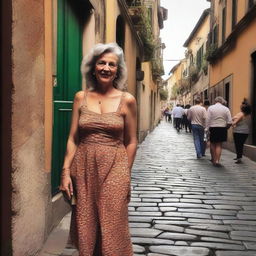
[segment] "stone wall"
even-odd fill
[[[44,241],[47,230],[47,222],[48,218],[47,213],[50,212],[50,176],[44,172],[44,78],[44,0],[34,1],[25,0],[21,1],[15,0],[13,3],[13,25],[12,29],[13,67],[13,94],[12,98],[13,104],[12,127],[12,147],[13,151],[12,160],[13,171],[12,180],[13,193],[12,198],[12,209],[14,214],[12,219],[13,239],[13,256],[23,256],[34,255],[41,247]]]

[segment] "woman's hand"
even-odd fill
[[[65,175],[61,177],[61,184],[59,188],[60,190],[65,192],[70,200],[73,193],[73,186],[72,181],[70,175]]]

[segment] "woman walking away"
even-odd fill
[[[235,115],[232,119],[233,135],[235,146],[237,157],[233,160],[236,160],[235,164],[239,164],[242,163],[241,159],[242,159],[244,143],[248,137],[250,128],[251,118],[251,105],[242,103],[241,108],[240,106],[241,111]]]
[[[133,254],[128,224],[128,205],[130,194],[130,174],[136,151],[137,144],[136,133],[136,101],[132,95],[122,91],[125,86],[127,72],[122,49],[114,43],[109,44],[97,44],[88,55],[83,59],[81,69],[86,81],[87,90],[78,92],[75,96],[73,108],[71,128],[67,144],[67,148],[62,171],[62,179],[60,188],[70,199],[76,190],[76,204],[72,209],[70,240],[79,250],[79,256],[132,256]]]
[[[190,104],[186,104],[188,105],[185,105],[183,117],[185,128],[186,134],[187,132],[191,133],[192,129],[191,122],[187,117],[188,111],[190,109],[191,105]]]

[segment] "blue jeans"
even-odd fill
[[[198,158],[202,157],[203,154],[204,156],[204,149],[205,145],[204,140],[204,127],[200,125],[194,124],[192,124],[192,130],[194,141],[195,148],[196,152]]]

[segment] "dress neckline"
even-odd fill
[[[123,99],[125,94],[125,92],[122,92],[121,97],[120,95],[120,100],[116,111],[107,112],[99,113],[89,109],[87,103],[87,95],[88,91],[86,89],[84,93],[84,97],[83,104],[79,107],[82,108],[84,106],[88,112],[90,112],[94,114],[100,115],[115,114],[121,115],[120,111],[123,103]]]

